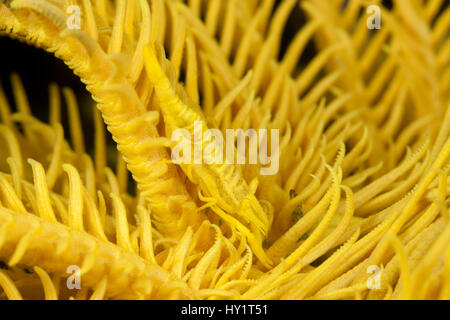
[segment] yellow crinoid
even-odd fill
[[[443,0],[380,1],[342,0],[9,0],[0,2],[0,36],[15,39],[48,52],[65,63],[84,84],[94,103],[87,103],[69,87],[50,83],[48,108],[29,98],[19,73],[6,74],[0,92],[0,298],[11,299],[450,299],[450,9]],[[225,162],[195,161],[196,152],[218,156]],[[194,161],[179,162],[174,155],[184,144],[183,156],[194,154]],[[227,137],[226,148],[218,149],[218,137]],[[42,110],[48,110],[48,121],[43,121]],[[117,159],[115,170],[111,169],[111,158]]]

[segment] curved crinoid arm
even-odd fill
[[[195,164],[195,159],[187,159],[181,163],[182,169],[193,182],[198,182],[201,190],[205,196],[214,198],[213,210],[234,228],[246,235],[254,252],[266,266],[270,263],[262,249],[262,241],[270,226],[269,218],[261,205],[242,176],[238,166],[230,163],[221,164],[213,161],[209,163],[204,162],[199,164]],[[164,51],[159,47],[160,62],[158,58],[154,46],[146,46],[144,53],[147,73],[155,89],[164,118],[167,135],[171,136],[178,129],[183,129],[189,131],[189,137],[192,141],[196,135],[205,133],[208,128],[207,123],[203,116],[179,97],[176,90],[163,70],[162,63],[169,69],[170,65],[165,59]],[[212,142],[202,145],[202,151],[210,145],[214,146]]]
[[[103,117],[127,164],[142,192],[150,201],[156,224],[165,225],[160,229],[169,236],[178,237],[187,225],[197,226],[204,217],[202,213],[197,211],[197,207],[186,190],[183,181],[174,165],[169,162],[170,158],[165,149],[167,141],[159,137],[156,127],[158,116],[156,111],[147,111],[137,95],[134,89],[127,79],[127,72],[120,58],[107,55],[96,41],[84,31],[73,31],[66,29],[64,36],[60,34],[59,29],[46,20],[53,16],[45,17],[36,14],[27,7],[19,9],[8,9],[0,3],[1,11],[0,33],[26,41],[38,47],[54,53],[56,57],[62,59],[87,86],[102,113]]]

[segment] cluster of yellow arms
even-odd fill
[[[450,9],[443,0],[394,1],[392,10],[382,6],[381,1],[341,0],[62,0],[9,0],[0,2],[0,35],[23,41],[56,55],[82,80],[96,104],[91,119],[81,119],[75,94],[70,88],[49,87],[50,115],[47,123],[32,116],[31,108],[41,108],[29,101],[18,74],[11,74],[12,102],[0,87],[0,299],[450,299]],[[204,129],[279,129],[279,171],[273,175],[261,175],[257,164],[173,164],[170,153],[172,131],[182,128],[193,134],[193,122],[201,122]],[[302,10],[307,20],[280,54],[288,18],[294,10]],[[94,154],[87,155],[80,122],[94,119]],[[374,4],[380,6],[381,29],[368,29],[366,7]],[[106,129],[115,138],[117,165],[114,170],[107,166]],[[68,266],[79,266],[80,289],[67,288]],[[69,28],[67,6],[77,6],[81,12],[79,28]],[[65,140],[61,121],[62,107],[68,108],[70,141]],[[304,56],[306,46],[312,42],[317,50],[312,59]],[[130,173],[137,186],[135,194],[127,191]]]

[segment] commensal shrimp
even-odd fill
[[[232,229],[236,229],[245,236],[258,259],[267,267],[271,264],[262,247],[263,238],[267,235],[270,225],[270,219],[244,179],[239,167],[233,164],[227,163],[220,164],[216,163],[188,164],[182,163],[180,166],[192,182],[199,183],[200,191],[204,193],[204,200],[216,199],[209,204],[214,212],[227,222]],[[155,88],[164,119],[167,136],[171,136],[174,131],[181,128],[188,130],[190,135],[194,137],[194,122],[202,122],[203,133],[208,129],[208,125],[203,115],[197,109],[192,107],[190,102],[184,102],[177,93],[177,88],[173,87],[168,77],[163,70],[163,66],[170,67],[170,64],[162,66],[164,62],[164,50],[160,47],[159,55],[162,61],[158,61],[157,54],[154,46],[146,46],[144,53],[146,70],[149,78]],[[205,142],[203,146],[203,150],[213,144]]]

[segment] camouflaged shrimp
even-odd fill
[[[268,267],[271,263],[262,248],[262,242],[270,227],[269,217],[255,196],[254,191],[257,181],[253,181],[250,186],[246,183],[238,166],[229,163],[219,164],[215,163],[205,164],[180,164],[183,170],[192,182],[200,184],[200,190],[205,193],[204,200],[209,201],[213,211],[227,222],[233,228],[245,235],[259,260]],[[171,136],[174,130],[181,128],[188,130],[191,136],[194,136],[194,125],[196,121],[202,122],[203,134],[208,127],[207,121],[197,108],[190,106],[188,101],[183,102],[163,70],[162,64],[168,68],[170,65],[168,61],[164,62],[164,53],[162,47],[159,47],[159,55],[162,61],[158,61],[157,55],[154,46],[146,46],[144,53],[146,70],[157,94],[164,119],[167,136]],[[203,150],[208,147],[209,143],[204,143]]]

